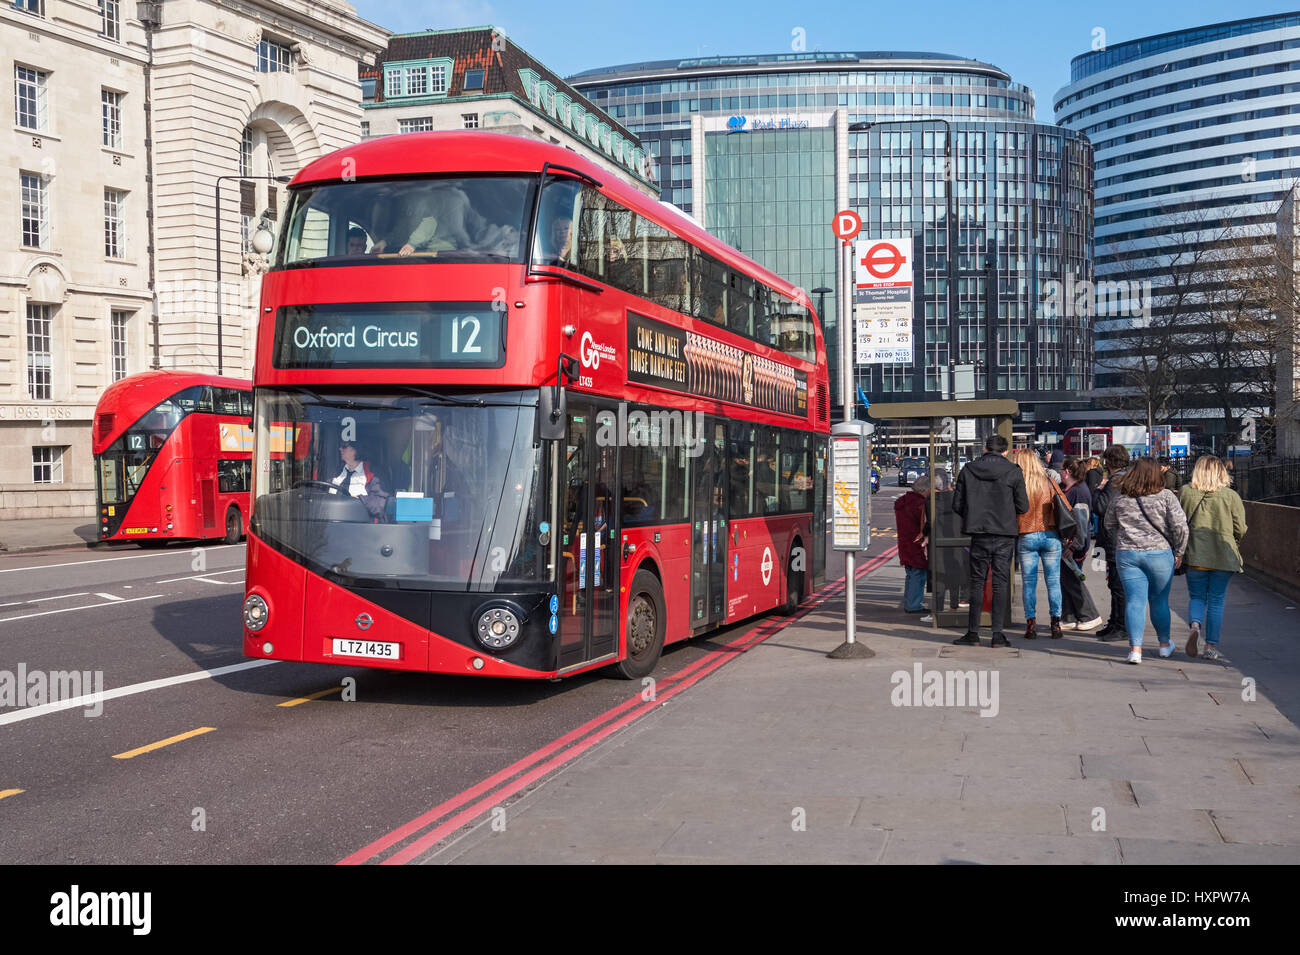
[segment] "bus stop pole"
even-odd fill
[[[854,364],[852,352],[855,341],[853,334],[853,265],[852,261],[853,245],[845,241],[841,250],[840,263],[844,305],[840,320],[841,372],[843,418],[845,422],[853,420]],[[855,643],[856,623],[856,554],[852,551],[845,551],[846,644]]]
[[[856,539],[841,545],[838,539],[840,528],[833,522],[833,535],[837,538],[835,547],[844,551],[845,567],[846,635],[843,643],[826,655],[833,659],[861,659],[873,657],[875,651],[855,641],[856,623],[856,550],[869,546],[870,468],[869,440],[870,425],[854,420],[853,401],[855,386],[853,378],[853,246],[846,240],[841,250],[838,265],[841,298],[839,324],[841,391],[843,423],[832,428],[832,507],[841,508],[840,497],[848,499],[856,526]],[[844,461],[836,434],[848,440],[851,450]]]

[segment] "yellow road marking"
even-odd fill
[[[214,731],[215,727],[202,727],[197,729],[149,744],[114,756],[115,759],[127,759],[203,734]]]
[[[342,686],[336,686],[302,697],[290,700],[277,704],[280,707],[291,707],[342,691]]]
[[[3,799],[7,797],[23,793],[26,790],[18,789],[7,789],[3,790],[0,790],[0,799]]]

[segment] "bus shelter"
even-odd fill
[[[969,595],[969,537],[961,533],[961,518],[951,509],[956,478],[962,465],[982,454],[985,442],[992,433],[999,433],[1012,445],[1012,422],[1019,412],[1017,401],[1010,399],[987,399],[920,402],[872,403],[867,415],[875,421],[926,423],[930,450],[927,458],[931,492],[928,499],[929,535],[928,559],[929,588],[933,594],[933,628],[967,628],[968,609],[959,605],[973,599],[983,602],[982,626],[990,625],[990,601],[985,599],[991,577],[987,578],[985,595]],[[1015,572],[1007,598],[1013,605],[1017,597]],[[1004,619],[1011,621],[1010,604]]]

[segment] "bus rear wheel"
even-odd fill
[[[801,570],[794,570],[795,556],[793,553],[787,570],[786,587],[786,599],[781,608],[782,615],[790,615],[794,613],[804,598],[804,584],[805,572]],[[794,553],[800,553],[797,546]]]
[[[657,578],[647,570],[639,570],[634,577],[630,591],[625,630],[627,656],[614,667],[622,678],[636,680],[648,676],[657,665],[663,649],[666,623],[665,605],[661,587]]]
[[[225,524],[226,529],[224,541],[228,544],[235,544],[240,541],[242,534],[242,522],[240,512],[233,506],[227,509]]]

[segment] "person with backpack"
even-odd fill
[[[1140,664],[1148,606],[1160,645],[1159,657],[1168,658],[1175,651],[1170,636],[1171,622],[1169,595],[1175,570],[1181,562],[1188,540],[1187,518],[1176,496],[1164,486],[1163,475],[1158,464],[1150,458],[1142,458],[1128,471],[1119,487],[1121,493],[1111,500],[1105,513],[1105,524],[1115,547],[1115,558],[1125,591],[1125,629],[1129,636],[1128,664]]]
[[[1244,570],[1239,545],[1247,530],[1244,507],[1240,496],[1230,487],[1231,479],[1221,460],[1210,454],[1197,459],[1190,482],[1179,491],[1179,501],[1188,518],[1189,539],[1185,556],[1189,600],[1188,615],[1190,632],[1185,650],[1190,658],[1198,655],[1198,642],[1203,634],[1205,643],[1200,655],[1211,660],[1221,659],[1219,645],[1227,588],[1232,576]]]
[[[1106,581],[1110,596],[1109,620],[1096,634],[1101,641],[1119,640],[1127,638],[1125,627],[1125,594],[1115,557],[1115,544],[1105,524],[1106,512],[1111,501],[1119,495],[1119,486],[1129,466],[1130,460],[1128,450],[1120,445],[1110,445],[1103,454],[1102,461],[1107,473],[1093,492],[1092,508],[1097,521],[1096,544],[1106,552]]]
[[[1079,530],[1071,544],[1063,549],[1061,578],[1062,604],[1062,626],[1063,630],[1090,631],[1100,626],[1103,622],[1084,583],[1082,564],[1092,548],[1092,495],[1086,480],[1088,463],[1073,457],[1066,457],[1061,473],[1062,488],[1075,516]]]

